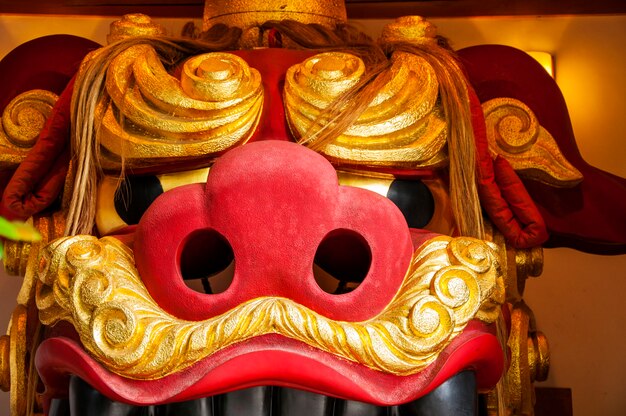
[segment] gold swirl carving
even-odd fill
[[[7,332],[0,340],[0,352],[2,356],[0,360],[0,388],[10,390],[10,415],[30,415],[36,413],[35,392],[39,379],[34,366],[35,351],[41,340],[41,326],[38,316],[38,312],[35,306],[35,288],[37,280],[36,272],[38,264],[38,258],[37,254],[40,243],[33,243],[33,247],[30,251],[28,257],[27,268],[20,291],[17,297],[17,305],[13,311]]]
[[[507,344],[511,353],[511,365],[506,375],[507,383],[507,389],[508,407],[511,414],[533,414],[532,410],[534,406],[534,389],[533,382],[547,380],[550,364],[549,346],[543,333],[537,331],[533,311],[522,301],[510,306],[511,322],[511,332]]]
[[[514,169],[522,175],[556,187],[567,187],[574,186],[582,180],[582,174],[565,159],[553,137],[539,123],[536,117],[530,108],[520,101],[512,98],[496,98],[483,103],[488,138],[490,151],[503,157],[509,161]]]
[[[156,36],[165,35],[165,29],[160,24],[154,23],[150,17],[146,15],[138,13],[133,14],[126,14],[120,19],[110,24],[110,32],[107,36],[107,43],[111,43],[131,37],[142,36]]]
[[[0,126],[0,169],[15,167],[23,160],[30,149],[35,143],[58,98],[57,94],[44,90],[30,90],[15,97],[6,107],[2,115],[2,122]]]
[[[127,166],[149,166],[175,159],[195,157],[215,154],[247,140],[253,132],[259,120],[263,103],[263,90],[259,73],[238,56],[226,53],[210,53],[193,57],[185,63],[180,80],[169,74],[161,62],[154,49],[147,45],[138,45],[129,48],[113,60],[107,74],[106,87],[111,100],[104,112],[100,133],[100,141],[104,149],[103,168],[118,169],[123,157]]]
[[[491,223],[485,222],[485,231],[486,239],[493,242],[499,248],[498,252],[502,257],[499,262],[505,266],[504,273],[504,280],[505,296],[502,300],[508,303],[517,303],[523,299],[526,282],[529,277],[538,277],[542,274],[543,268],[543,250],[541,246],[538,246],[526,249],[517,249],[507,244],[503,236]]]
[[[406,53],[395,53],[392,59],[392,65],[389,71],[390,80],[376,95],[365,110],[345,132],[320,150],[330,158],[355,164],[418,167],[439,165],[445,162],[444,146],[446,142],[447,128],[442,111],[437,102],[438,92],[438,82],[433,68],[422,58]],[[365,73],[364,65],[360,58],[346,53],[330,52],[314,56],[288,70],[286,77],[284,97],[286,113],[291,129],[297,137],[304,137],[311,128],[320,128],[330,122],[324,112],[337,98],[359,82]]]
[[[41,321],[49,326],[63,319],[73,324],[86,348],[92,356],[110,370],[126,377],[142,379],[156,379],[184,369],[222,349],[263,334],[278,334],[300,341],[317,349],[383,372],[401,375],[414,374],[433,362],[445,347],[486,304],[489,309],[500,282],[500,268],[494,248],[488,243],[468,238],[436,237],[415,252],[411,266],[396,296],[378,316],[363,322],[334,321],[289,299],[278,297],[261,297],[243,303],[221,315],[199,322],[184,321],[165,312],[152,299],[135,269],[132,252],[117,239],[106,237],[99,240],[91,235],[61,238],[48,245],[40,258],[39,282],[36,299]],[[498,315],[484,314],[483,319],[491,323]]]
[[[525,303],[523,299],[525,283],[529,276],[537,277],[542,273],[543,256],[541,247],[519,250],[507,246],[505,239],[488,221],[485,228],[487,238],[497,246],[501,264],[507,266],[503,269],[504,275],[505,301],[510,311],[510,318],[508,326],[501,317],[497,327],[501,343],[508,346],[510,353],[510,366],[505,377],[500,380],[495,390],[489,393],[488,402],[488,415],[512,414],[519,415],[532,414],[534,403],[533,382],[546,380],[550,364],[550,354],[547,340],[544,334],[537,330],[533,312]]]

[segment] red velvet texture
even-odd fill
[[[286,73],[290,67],[300,63],[317,53],[314,51],[306,50],[273,49],[233,51],[229,52],[241,57],[253,68],[259,70],[264,90],[264,99],[263,112],[256,131],[250,141],[275,140],[292,140],[290,130],[288,126],[283,103],[283,91]]]
[[[0,110],[4,108],[15,96],[32,89],[44,89],[61,95],[37,142],[9,182],[5,179],[0,181],[0,190],[3,194],[0,215],[13,219],[25,219],[43,210],[55,201],[61,191],[69,163],[70,113],[70,105],[72,90],[70,81],[76,72],[82,60],[88,52],[99,47],[97,43],[80,37],[69,35],[53,35],[32,40],[23,44],[16,48],[0,61],[0,79],[8,81],[0,84]],[[6,172],[1,176],[7,176]]]
[[[557,84],[536,61],[525,53],[512,47],[496,45],[481,45],[460,50],[459,54],[464,63],[469,79],[481,102],[500,97],[510,97],[522,101],[532,109],[541,124],[555,138],[562,153],[584,176],[583,182],[572,188],[556,188],[531,180],[524,180],[524,185],[539,209],[547,225],[550,237],[546,245],[554,247],[563,246],[594,253],[607,254],[626,253],[626,180],[596,168],[585,162],[577,147],[566,104]]]
[[[140,275],[154,299],[167,311],[183,319],[200,320],[223,313],[241,303],[262,296],[279,296],[286,297],[335,320],[360,321],[372,318],[389,303],[397,291],[409,266],[413,250],[410,234],[403,216],[390,200],[366,190],[338,185],[336,173],[331,164],[318,154],[294,143],[278,141],[261,141],[236,148],[221,157],[212,168],[206,186],[198,184],[177,188],[160,196],[145,213],[138,225],[134,244],[136,264]],[[313,261],[319,244],[330,232],[353,233],[361,236],[371,251],[371,264],[367,278],[355,291],[339,296],[329,294],[320,289],[313,276]],[[192,234],[202,230],[214,230],[225,238],[233,249],[235,261],[235,276],[226,292],[209,296],[195,292],[184,285],[181,273],[180,257]]]
[[[55,105],[37,141],[25,159],[18,167],[3,192],[0,213],[7,218],[24,220],[42,211],[53,203],[61,192],[69,166],[70,111],[73,88],[73,78]]]

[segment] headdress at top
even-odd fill
[[[344,0],[315,0],[311,1],[285,0],[219,0],[217,1],[206,1],[204,12],[203,27],[205,31],[216,24],[221,24],[247,29],[251,27],[258,27],[270,20],[293,20],[307,24],[312,23],[327,26],[333,26],[339,23],[346,23],[347,18]]]

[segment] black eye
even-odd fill
[[[426,185],[419,180],[404,180],[396,179],[391,184],[387,193],[387,197],[396,204],[403,214],[410,228],[424,228],[431,220],[435,211],[435,204],[433,196],[431,192]]]
[[[316,252],[314,260],[314,277],[319,286],[327,293],[338,294],[346,293],[356,289],[368,274],[371,265],[372,257],[371,250],[367,242],[359,233],[346,229],[337,229],[329,233],[321,242]]]
[[[163,189],[159,179],[155,176],[130,176],[125,178],[115,194],[114,203],[116,211],[122,220],[129,225],[133,225],[138,223],[144,213],[156,198],[163,193]]]

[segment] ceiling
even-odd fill
[[[419,15],[431,17],[492,16],[511,15],[569,15],[592,14],[626,14],[626,0],[435,0],[413,1],[359,0],[346,0],[349,18],[388,18],[406,15]],[[52,0],[32,0],[26,1],[0,0],[0,13],[41,14],[108,15],[118,16],[128,13],[142,12],[154,16],[184,17],[197,18],[202,16],[204,0]]]

